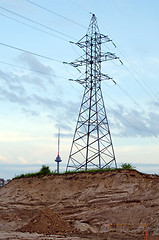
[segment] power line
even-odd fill
[[[123,92],[124,92],[124,93],[127,97],[131,99],[131,102],[132,100],[134,104],[135,102],[135,105],[141,106],[130,96],[130,94],[118,84],[116,82],[116,86]]]
[[[133,98],[134,97],[131,97],[129,93],[118,84],[113,80],[113,81],[118,88],[136,105],[144,112],[146,111],[140,106],[141,105],[137,103]],[[155,137],[153,132],[149,130],[140,123],[141,122],[137,120],[139,119],[134,118],[141,126],[141,127],[150,133],[151,133],[151,135]],[[118,102],[117,102],[109,96],[109,97],[114,103],[118,105]],[[123,119],[125,118],[121,115],[121,116]],[[132,122],[127,121],[130,123]],[[105,81],[104,84],[106,84]],[[119,112],[118,115],[120,115]],[[128,120],[126,119],[125,119],[126,121]],[[131,125],[133,125],[132,123]]]
[[[127,70],[133,78],[138,84],[145,93],[153,100],[154,100],[154,96],[149,93],[149,91],[148,91],[149,90],[154,94],[152,91],[148,86],[148,84],[144,84],[146,85],[148,89],[148,90],[147,89],[143,86],[142,82],[141,84],[140,82],[129,69],[124,63],[123,65]],[[125,57],[124,57],[129,65],[131,66],[131,65]],[[120,50],[118,47],[119,52],[124,56]],[[138,76],[141,76],[137,73],[136,69],[135,71],[138,75]],[[142,78],[140,77],[141,79],[142,81]]]
[[[131,101],[132,101],[144,112],[146,111],[139,105],[141,104],[139,104],[131,97],[127,91],[122,88],[119,84],[116,84],[121,91],[124,92],[124,93],[127,97],[131,99]],[[135,121],[136,120],[140,123],[142,127],[146,129],[146,131],[147,131],[153,135],[154,135],[149,129],[148,131],[146,127],[144,127],[135,117]]]
[[[129,93],[125,90],[118,84],[114,81],[113,81],[118,87],[123,93],[124,91],[125,96],[126,94],[128,98],[129,97],[131,100],[132,101],[141,108],[139,104],[131,97]],[[153,136],[155,137],[153,132],[148,129],[144,126],[142,124],[138,119],[134,118],[136,122],[138,122],[142,128],[143,129],[144,129],[148,132]],[[138,131],[141,132],[141,129],[136,127],[135,125],[123,117],[121,114],[117,113],[119,115],[132,126]],[[108,97],[117,104],[119,103],[116,103],[110,96]],[[157,144],[154,140],[153,142],[156,144]],[[144,109],[141,110],[145,111]]]
[[[139,132],[141,132],[141,129],[137,127],[131,122],[127,119],[123,117],[120,113],[116,111],[115,114],[117,114],[119,116],[130,125]],[[142,128],[147,130],[145,131],[149,131],[147,132],[151,133],[152,136],[155,137],[153,133],[147,129],[136,119],[135,119],[142,127]],[[152,140],[148,140],[151,141],[157,145],[158,145],[158,142],[155,141],[151,139]],[[108,107],[110,108],[108,108],[111,113],[112,111],[113,110],[114,111],[112,108]]]
[[[144,80],[130,62],[125,56],[123,53],[125,51],[121,50],[120,49],[119,45],[115,40],[115,45],[118,50],[124,58],[129,65],[140,78],[147,88],[146,90],[145,88],[134,75],[129,69],[129,68],[124,65],[124,66],[131,75],[132,75],[133,79],[135,79],[135,80],[142,89],[150,98],[154,100],[154,91],[153,91],[151,86]],[[111,37],[113,40],[113,38],[109,32],[107,30],[103,24],[99,21],[104,30],[106,30]],[[150,91],[153,95],[152,95],[148,92]]]
[[[76,5],[78,7],[88,13],[92,14],[92,12],[80,5],[70,0],[66,0],[68,1],[72,4]]]
[[[53,58],[48,57],[43,55],[38,54],[30,51],[24,50],[20,48],[15,47],[7,44],[3,43],[0,42],[0,45],[10,48],[20,51],[30,54],[43,58],[53,61],[55,61],[59,63],[64,63],[61,61],[57,60]]]
[[[24,0],[42,9],[55,15],[68,21],[75,24],[84,28],[86,28],[86,27],[76,22],[75,21],[68,18],[60,14],[56,13],[56,12],[49,9],[40,5],[29,0]]]
[[[0,13],[0,15],[14,21],[22,24],[29,27],[44,33],[55,37],[63,40],[67,42],[69,41],[59,36],[57,36],[53,34],[40,29],[40,28],[35,27],[31,25],[18,20],[8,16],[4,14]]]
[[[31,71],[46,75],[51,76],[55,78],[58,78],[67,79],[67,78],[57,75],[50,74],[42,72],[43,71],[39,71],[32,69],[28,68],[13,64],[5,62],[0,60],[0,63],[11,66],[22,69],[29,71]],[[139,131],[139,130],[142,131],[135,126],[135,125],[125,118],[120,114],[117,111],[116,114],[120,116],[123,120],[127,122],[134,128]],[[120,87],[120,90],[121,88],[123,92],[128,96],[130,95],[126,94],[126,91]],[[109,97],[113,102],[117,104],[117,102],[109,96]],[[110,108],[109,108],[110,111],[114,109]],[[149,131],[152,135],[153,135],[153,133]],[[141,124],[137,119],[134,120],[138,121]],[[141,126],[144,128],[144,127],[142,124]],[[149,130],[145,128],[147,131]]]
[[[120,90],[121,91],[128,97],[131,101],[143,111],[145,111],[140,105],[140,104],[136,102],[132,96],[130,96],[130,94],[122,87],[121,86],[121,85],[117,83],[113,80],[114,84],[115,82],[115,86],[117,86]],[[105,82],[103,83],[106,85],[107,85]]]
[[[136,125],[135,125],[130,121],[124,117],[119,112],[115,111],[116,114],[120,116],[123,120],[127,122],[135,129],[139,132],[141,132],[141,128],[136,127]],[[133,118],[135,121],[139,123],[142,128],[143,129],[150,133],[153,137],[156,137],[153,132],[152,132],[144,126],[142,124],[137,118]],[[114,103],[118,104],[115,100],[111,98],[111,99]],[[109,109],[112,113],[112,110],[114,113],[114,110],[113,109],[109,107]],[[156,141],[152,140],[155,144],[158,144]],[[109,97],[110,99],[110,96]]]
[[[145,88],[140,82],[131,72],[128,68],[129,67],[127,67],[124,65],[127,70],[133,78],[138,84],[145,93],[153,100],[154,100],[154,98]]]
[[[143,129],[150,133],[153,137],[156,137],[152,131],[148,129],[144,126],[143,125],[138,119],[133,117],[134,120],[139,123],[142,128]],[[136,127],[134,124],[122,116],[120,113],[116,112],[118,115],[122,117],[122,119],[123,119],[129,123],[131,125],[137,130],[141,132],[141,129]],[[133,101],[132,97],[130,97],[128,93],[122,88],[118,86],[129,98]],[[111,97],[107,94],[108,97],[117,105],[120,103],[118,102],[117,102]],[[136,104],[140,107],[136,102],[134,103]],[[144,110],[145,112],[145,110],[141,108],[143,112]],[[157,142],[153,141],[153,142],[157,144]],[[110,108],[108,108],[112,110],[114,109]]]
[[[57,78],[67,79],[69,79],[61,76],[60,76],[52,74],[50,74],[40,71],[28,68],[21,66],[6,62],[0,60],[0,63],[3,64],[10,66],[11,66],[22,69],[29,71],[35,72],[38,73],[49,76]]]
[[[122,52],[118,46],[118,45],[117,43],[117,48],[122,55],[126,60],[129,65],[139,77],[145,85],[151,92],[152,94],[156,94],[152,88],[152,86],[146,82],[136,69],[137,69],[137,65],[136,64],[131,62],[130,60],[129,62],[128,56],[125,55],[127,55],[122,49]],[[135,68],[134,66],[135,64]]]
[[[17,16],[33,23],[45,28],[55,32],[69,38],[76,40],[76,39],[70,36],[59,31],[45,25],[31,19],[23,16],[19,14],[7,9],[0,6],[0,9],[2,9],[8,12]]]
[[[152,133],[151,130],[148,129],[144,126],[142,124],[139,120],[135,118],[136,122],[138,122],[141,126],[142,128],[148,132],[153,136],[154,136],[154,135],[153,131]],[[134,101],[134,100],[121,86],[117,85],[121,91],[123,91],[135,104],[139,106],[140,105],[135,102],[137,101]],[[147,91],[137,79],[135,77],[135,79],[145,92],[151,97],[151,96]],[[136,127],[135,125],[128,121],[131,125],[139,131],[141,131],[141,129]],[[121,117],[123,118],[122,114]],[[115,47],[115,44],[114,45]]]
[[[144,84],[147,88],[153,95],[156,94],[153,90],[152,88],[153,87],[149,85],[142,77],[138,72],[133,65],[125,56],[121,51],[119,48],[120,47],[117,47],[119,51],[125,59],[129,65],[139,77]],[[144,87],[143,86],[145,93],[146,91],[151,98],[153,97],[151,96],[150,95]],[[135,79],[138,83],[141,87],[142,84],[140,83],[139,83],[140,82],[136,80],[136,77]],[[129,72],[130,72],[130,69],[129,71],[127,67],[126,67]]]
[[[149,89],[148,84],[145,84],[147,86],[148,90],[143,86],[142,82],[141,84],[140,82],[129,69],[125,64],[123,64],[126,69],[130,74],[133,78],[138,84],[145,93],[153,100],[154,100],[154,96],[149,93],[148,89],[149,90],[150,90],[152,94],[154,94],[150,88]],[[119,52],[124,56],[120,50],[119,49],[118,47]],[[129,65],[131,66],[131,64],[126,60]],[[124,58],[126,59],[125,56]],[[140,76],[139,73],[138,75]],[[141,76],[140,78],[142,79]],[[137,74],[137,71],[136,72]]]

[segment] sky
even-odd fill
[[[150,172],[159,174],[159,163],[158,159],[159,151],[159,51],[159,33],[158,29],[159,21],[159,0],[150,1],[138,0],[59,0],[0,0],[0,27],[1,31],[0,50],[0,168],[0,178],[11,178],[18,174],[33,171],[44,164],[48,164],[52,171],[56,169],[55,159],[57,155],[57,135],[59,127],[61,132],[60,147],[60,155],[62,159],[61,171],[64,171],[67,163],[84,88],[80,85],[68,79],[77,79],[80,75],[78,71],[68,64],[62,62],[71,62],[83,54],[81,49],[69,41],[78,42],[86,33],[93,12],[96,15],[100,32],[112,39],[116,46],[110,43],[103,45],[102,51],[115,53],[122,60],[123,66],[116,60],[102,63],[102,72],[113,78],[117,85],[110,81],[102,81],[102,90],[115,152],[117,163],[131,163],[135,166],[143,165],[145,172]]]

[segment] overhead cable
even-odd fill
[[[12,11],[0,6],[0,9],[2,9],[8,12],[17,16],[33,23],[45,28],[55,32],[59,34],[69,38],[77,40],[75,38],[71,37],[71,36],[61,32],[45,25],[40,23],[36,21],[21,15],[17,13]]]
[[[3,64],[10,66],[11,66],[22,69],[29,71],[34,72],[45,75],[57,78],[65,79],[69,79],[61,76],[60,76],[52,74],[47,73],[40,71],[34,69],[28,68],[21,66],[6,62],[0,60],[0,63]]]
[[[136,102],[132,96],[130,96],[130,95],[122,86],[121,88],[121,84],[120,86],[117,82],[116,85],[128,98],[137,106],[144,112],[145,112],[144,108],[137,102]]]
[[[149,92],[150,90],[151,93],[150,95],[148,92],[149,96],[152,94],[152,95],[156,94],[152,88],[152,86],[146,82],[143,78],[138,72],[133,65],[125,56],[121,50],[120,50],[118,46],[117,47],[118,51],[120,52],[127,62],[132,69],[138,76],[147,88]],[[147,90],[145,90],[145,87],[143,87],[145,92],[147,92]],[[138,83],[141,87],[142,84],[138,82]],[[126,67],[129,72],[130,72],[130,69],[129,71],[127,67]],[[136,81],[136,78],[135,79]],[[152,99],[152,96],[151,97]]]
[[[129,65],[138,76],[148,89],[153,95],[156,94],[152,88],[153,87],[149,84],[147,83],[149,82],[145,81],[141,75],[142,74],[138,74],[140,73],[136,70],[137,68],[136,64],[131,62],[128,58],[128,56],[127,57],[124,55],[127,55],[122,49],[122,52],[118,46],[117,44],[117,48],[122,55],[126,60]]]
[[[66,0],[80,8],[86,12],[92,14],[92,12],[80,5],[70,0]]]
[[[69,41],[64,38],[53,34],[45,31],[41,29],[31,25],[18,20],[8,16],[4,14],[0,13],[0,15],[14,21],[22,24],[31,28],[39,31],[43,33],[47,34],[51,36],[53,36],[57,38],[61,39],[68,42]]]
[[[149,129],[146,128],[137,118],[133,118],[134,120],[140,124],[141,128],[145,130],[150,133],[153,137],[156,137],[153,132]],[[118,115],[122,117],[122,119],[123,119],[131,125],[140,132],[141,132],[141,129],[136,127],[134,124],[127,119],[122,116],[119,112],[116,112]],[[118,105],[120,103],[116,101],[111,97],[107,94],[107,95],[114,103]],[[159,144],[157,142],[153,141],[154,143]],[[109,109],[114,110],[112,108]]]
[[[138,84],[141,88],[153,101],[157,99],[154,98],[154,95],[151,95],[148,91],[140,82],[133,74],[129,69],[129,68],[124,65],[127,70],[131,75],[133,78]]]
[[[75,21],[68,18],[60,14],[56,13],[56,12],[49,9],[40,5],[29,0],[24,0],[42,9],[55,15],[68,21],[75,24],[84,28],[86,28],[86,27],[76,22]]]
[[[124,66],[127,70],[132,76],[134,80],[139,84],[142,89],[150,98],[154,100],[154,93],[156,93],[152,90],[152,86],[149,85],[140,75],[133,65],[125,56],[123,53],[125,51],[121,50],[120,51],[121,47],[119,47],[119,44],[115,41],[116,48],[118,49],[118,50],[122,55],[126,61],[129,65],[140,78],[144,84],[147,88],[147,89],[144,87],[142,83],[140,83],[140,82],[129,69],[129,68],[124,65]],[[106,30],[111,37],[113,39],[112,35],[111,35],[102,23],[98,20],[103,28],[105,30]],[[151,95],[149,92],[149,91],[152,93]]]
[[[50,57],[49,57],[39,54],[29,51],[16,47],[3,43],[0,42],[0,45],[10,48],[20,51],[30,54],[43,58],[53,61],[55,61],[59,63],[63,63],[63,62]]]
[[[135,130],[136,128],[137,132],[142,132],[141,128],[136,127],[136,125],[135,125],[127,119],[123,117],[120,113],[116,111],[115,114],[116,114],[120,117],[126,122],[130,124],[128,125],[131,125]],[[154,134],[143,126],[137,119],[134,119],[138,122],[138,124],[139,122],[143,129],[144,128],[147,132],[151,133],[152,136],[155,137],[157,136],[154,136]],[[150,140],[148,140],[156,144],[157,146],[158,144],[158,142],[157,142],[152,139]],[[112,111],[112,109],[114,113],[114,110],[112,108],[108,107],[108,109],[111,113]]]

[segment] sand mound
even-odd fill
[[[11,239],[14,237],[3,238],[3,234],[4,230],[8,234],[22,227],[21,231],[29,231],[35,240],[40,239],[49,239],[48,235],[44,237],[38,235],[31,232],[40,232],[54,235],[50,238],[56,239],[55,235],[72,235],[68,239],[73,239],[73,236],[78,236],[82,239],[84,239],[85,234],[89,233],[88,238],[92,239],[109,239],[113,240],[120,239],[144,239],[145,230],[147,230],[149,240],[159,240],[159,176],[139,173],[135,170],[114,170],[116,171],[73,173],[69,174],[44,176],[39,178],[37,177],[31,178],[15,179],[0,189],[0,198],[1,202],[0,209],[0,240]],[[29,233],[16,232],[17,236],[14,239],[24,239],[32,239]],[[72,234],[65,231],[72,231],[71,225],[75,227],[75,232]],[[52,209],[50,210],[41,212],[46,209]],[[60,240],[65,237],[59,236]],[[101,234],[101,238],[97,234]]]
[[[21,228],[16,231],[25,232],[33,233],[34,232],[42,234],[49,234],[47,235],[56,234],[61,234],[74,232],[74,230],[70,223],[62,219],[59,215],[55,213],[50,209],[47,209],[42,211],[31,219],[29,223],[25,225]]]

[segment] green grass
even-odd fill
[[[51,172],[49,166],[43,165],[39,172],[31,173],[22,174],[15,177],[15,179],[23,178],[38,177],[45,176],[46,175],[57,174],[55,172]]]
[[[51,172],[49,167],[45,165],[43,165],[39,172],[31,173],[22,174],[15,177],[14,179],[27,178],[36,177],[40,177],[48,175],[61,175],[65,174],[82,173],[87,173],[87,172],[89,173],[104,172],[117,170],[128,169],[135,169],[135,167],[134,167],[129,163],[123,163],[120,168],[114,168],[98,169],[85,170],[75,171],[69,171],[61,173],[57,173],[56,171],[52,172]]]
[[[94,169],[86,170],[72,171],[68,171],[61,174],[67,174],[78,173],[76,172],[80,173],[83,173],[88,172],[89,173],[98,172],[111,171],[115,170],[119,170],[119,168],[108,168],[104,169]]]

